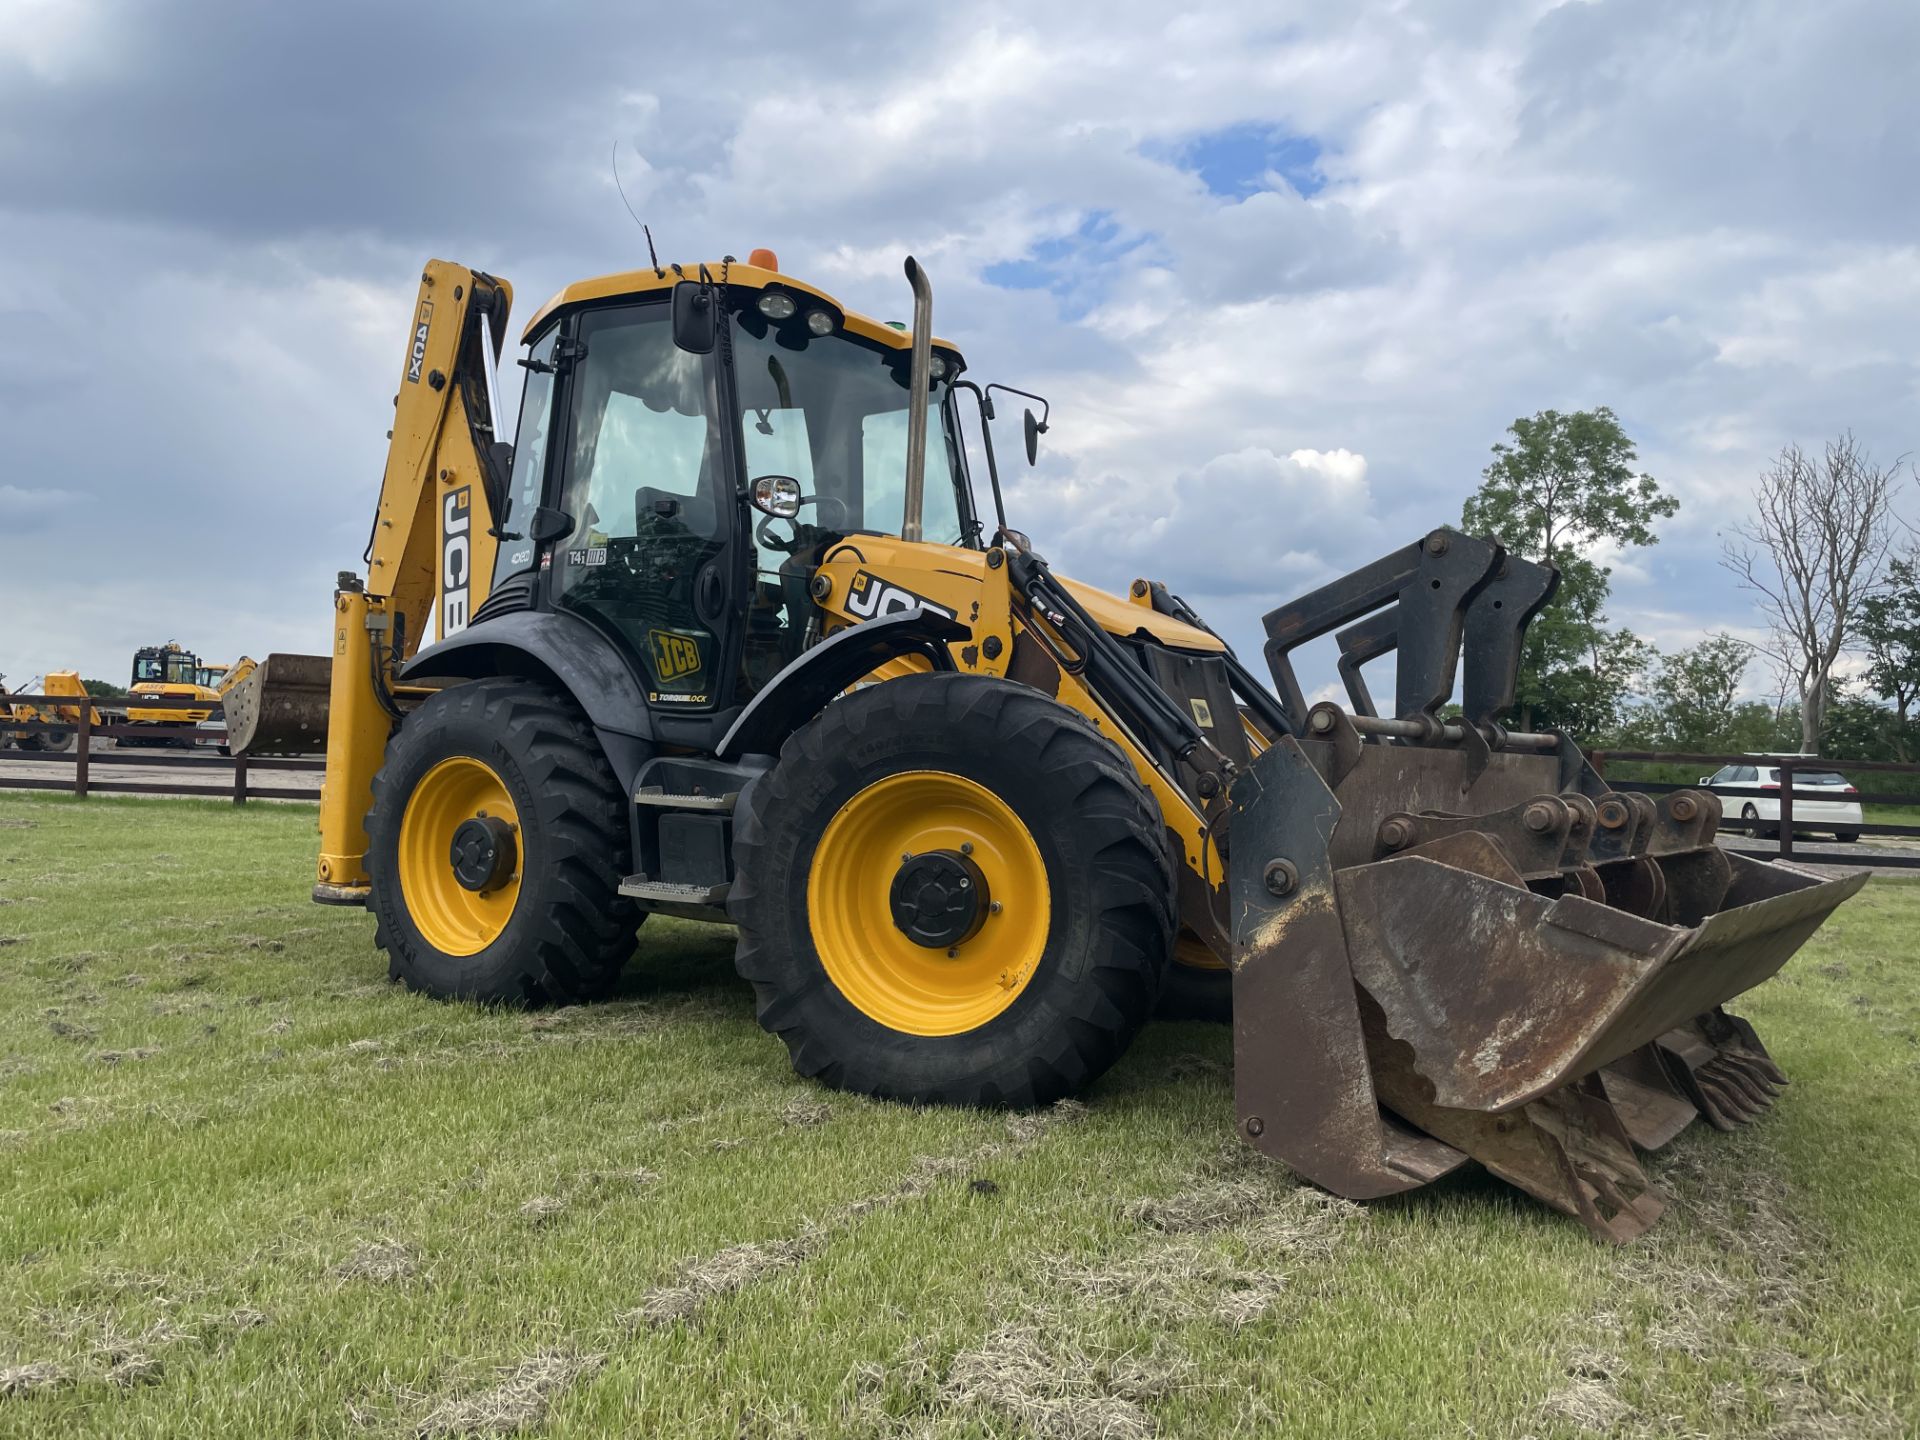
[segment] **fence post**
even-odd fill
[[[248,768],[248,759],[244,756],[233,757],[234,777],[232,803],[237,806],[247,803]]]
[[[91,720],[93,709],[90,695],[80,707],[76,731],[76,747],[74,785],[73,793],[77,799],[83,800],[88,797],[90,772]]]
[[[1792,802],[1794,767],[1791,761],[1781,764],[1781,796],[1779,804],[1778,858],[1789,861],[1793,855],[1793,806]]]

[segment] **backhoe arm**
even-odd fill
[[[327,763],[320,813],[321,842],[315,899],[356,904],[367,894],[365,815],[392,725],[415,692],[395,683],[398,669],[433,632],[443,639],[463,629],[487,597],[494,572],[511,452],[498,438],[500,419],[493,380],[512,300],[507,282],[437,259],[425,266],[410,316],[395,394],[394,424],[366,558],[366,577],[343,573],[335,598],[329,656],[273,655],[223,696],[234,754],[263,755],[310,752],[324,735]]]

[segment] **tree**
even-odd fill
[[[86,693],[90,696],[100,698],[124,698],[128,693],[125,688],[113,682],[83,678],[81,683]]]
[[[1635,471],[1636,449],[1609,407],[1566,414],[1551,410],[1514,421],[1483,474],[1483,484],[1463,507],[1463,526],[1474,533],[1492,534],[1517,555],[1556,564],[1563,576],[1555,598],[1530,627],[1516,687],[1522,727],[1557,726],[1586,739],[1616,726],[1626,697],[1654,657],[1652,648],[1626,630],[1606,627],[1605,603],[1610,592],[1610,572],[1587,553],[1605,545],[1640,546],[1655,544],[1654,521],[1674,514],[1679,504],[1649,475]]]
[[[1742,718],[1738,690],[1751,661],[1753,645],[1720,631],[1692,647],[1661,659],[1658,684],[1652,707],[1658,718],[1657,747],[1691,751],[1723,751],[1734,743],[1737,722]]]
[[[1800,696],[1802,751],[1818,753],[1833,690],[1832,671],[1842,652],[1858,637],[1868,599],[1874,594],[1887,563],[1896,470],[1876,464],[1846,431],[1814,457],[1789,443],[1760,477],[1754,518],[1733,526],[1722,563],[1759,598],[1771,632],[1768,649]]]
[[[1864,600],[1859,631],[1869,662],[1864,678],[1873,691],[1891,705],[1895,719],[1891,732],[1894,738],[1894,757],[1903,762],[1910,760],[1906,737],[1915,704],[1920,700],[1920,549],[1910,549],[1907,555],[1888,564],[1882,589]]]

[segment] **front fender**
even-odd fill
[[[952,671],[955,667],[948,646],[972,633],[966,625],[922,605],[853,625],[814,646],[781,671],[753,699],[723,737],[716,751],[718,758],[733,761],[750,754],[775,755],[784,741],[841,693],[882,664],[906,654],[922,654],[936,669]]]

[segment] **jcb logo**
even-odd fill
[[[450,492],[443,501],[442,571],[441,577],[442,603],[440,638],[445,639],[465,628],[468,622],[472,560],[470,530],[470,487],[462,486]]]
[[[858,571],[851,581],[846,606],[847,612],[860,621],[900,612],[919,606],[950,619],[954,617],[954,611],[883,580],[867,571]]]
[[[651,635],[657,679],[663,683],[680,679],[697,673],[702,667],[701,653],[697,642],[688,637],[667,632],[653,631]]]
[[[433,301],[422,301],[417,319],[404,379],[411,383],[419,383],[422,374],[433,310]]]

